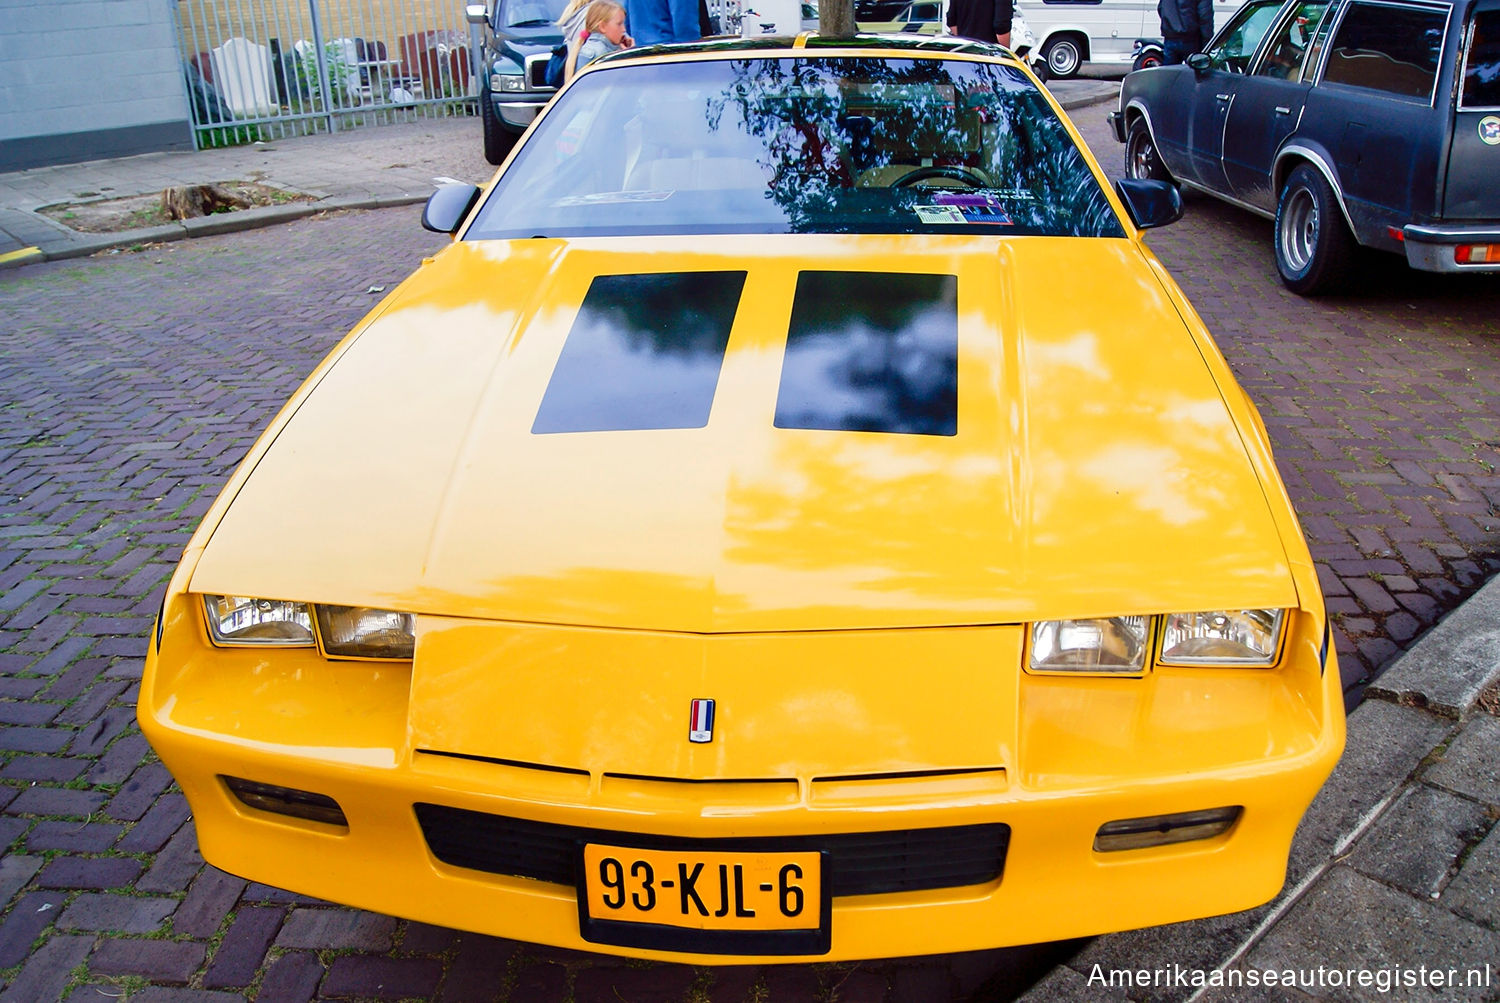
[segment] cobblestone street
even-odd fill
[[[152,618],[184,542],[249,445],[320,357],[443,239],[418,228],[418,207],[321,216],[264,229],[0,272],[0,386],[0,843],[10,849],[0,864],[0,1002],[119,997],[148,1001],[364,999],[517,1000],[887,1000],[1010,997],[1071,953],[1077,944],[851,965],[806,965],[713,969],[655,965],[517,944],[340,908],[240,880],[203,864],[185,802],[134,726],[134,700]],[[1151,236],[1151,243],[1207,323],[1266,422],[1327,594],[1346,688],[1353,700],[1388,661],[1500,567],[1500,280],[1414,274],[1394,259],[1367,262],[1357,295],[1306,301],[1282,289],[1271,258],[1269,222],[1205,198],[1189,197],[1186,219]],[[1117,175],[1122,157],[1096,105],[1074,115],[1107,170]]]

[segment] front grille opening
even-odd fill
[[[229,791],[244,805],[262,811],[317,822],[347,830],[348,826],[346,817],[338,803],[332,798],[322,794],[221,775],[221,779]]]
[[[824,879],[833,897],[917,891],[988,884],[1001,878],[1011,829],[1002,823],[950,827],[807,836],[701,839],[663,837],[538,822],[419,802],[413,807],[430,850],[439,861],[452,866],[576,887],[575,863],[580,843],[590,842],[668,850],[773,852],[820,851],[828,853]]]
[[[530,770],[578,776],[589,777],[589,771],[580,769],[548,764],[541,764],[495,757],[427,749],[417,749],[418,753],[425,755],[511,767]]]

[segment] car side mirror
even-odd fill
[[[473,24],[484,24],[487,20],[487,13],[485,5],[481,4],[468,4],[465,8],[465,17],[467,22]]]
[[[480,196],[480,189],[474,185],[464,184],[446,184],[439,187],[427,201],[422,214],[422,227],[433,232],[455,234],[462,224]]]
[[[1188,66],[1193,70],[1195,74],[1200,76],[1207,72],[1211,67],[1211,59],[1206,53],[1193,53],[1187,57],[1185,61]]]
[[[1167,225],[1180,219],[1183,213],[1181,197],[1177,188],[1167,181],[1140,179],[1120,179],[1115,182],[1116,190],[1137,228],[1146,229]]]

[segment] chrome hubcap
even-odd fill
[[[1310,192],[1300,188],[1290,195],[1283,213],[1280,239],[1283,258],[1295,272],[1308,267],[1317,244],[1319,218],[1316,204]]]

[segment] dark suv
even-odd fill
[[[480,70],[479,114],[483,129],[484,154],[489,164],[500,165],[532,120],[556,91],[545,83],[545,68],[553,48],[563,41],[557,22],[567,0],[489,0],[484,4],[470,4],[465,8],[469,22],[484,25]]]
[[[1126,77],[1111,125],[1126,149],[1126,171],[1131,177],[1173,180],[1273,218],[1276,265],[1286,286],[1307,295],[1335,288],[1350,274],[1357,244],[1403,254],[1413,268],[1443,272],[1500,271],[1500,0],[1249,0],[1201,52],[1183,65],[1142,70]]]

